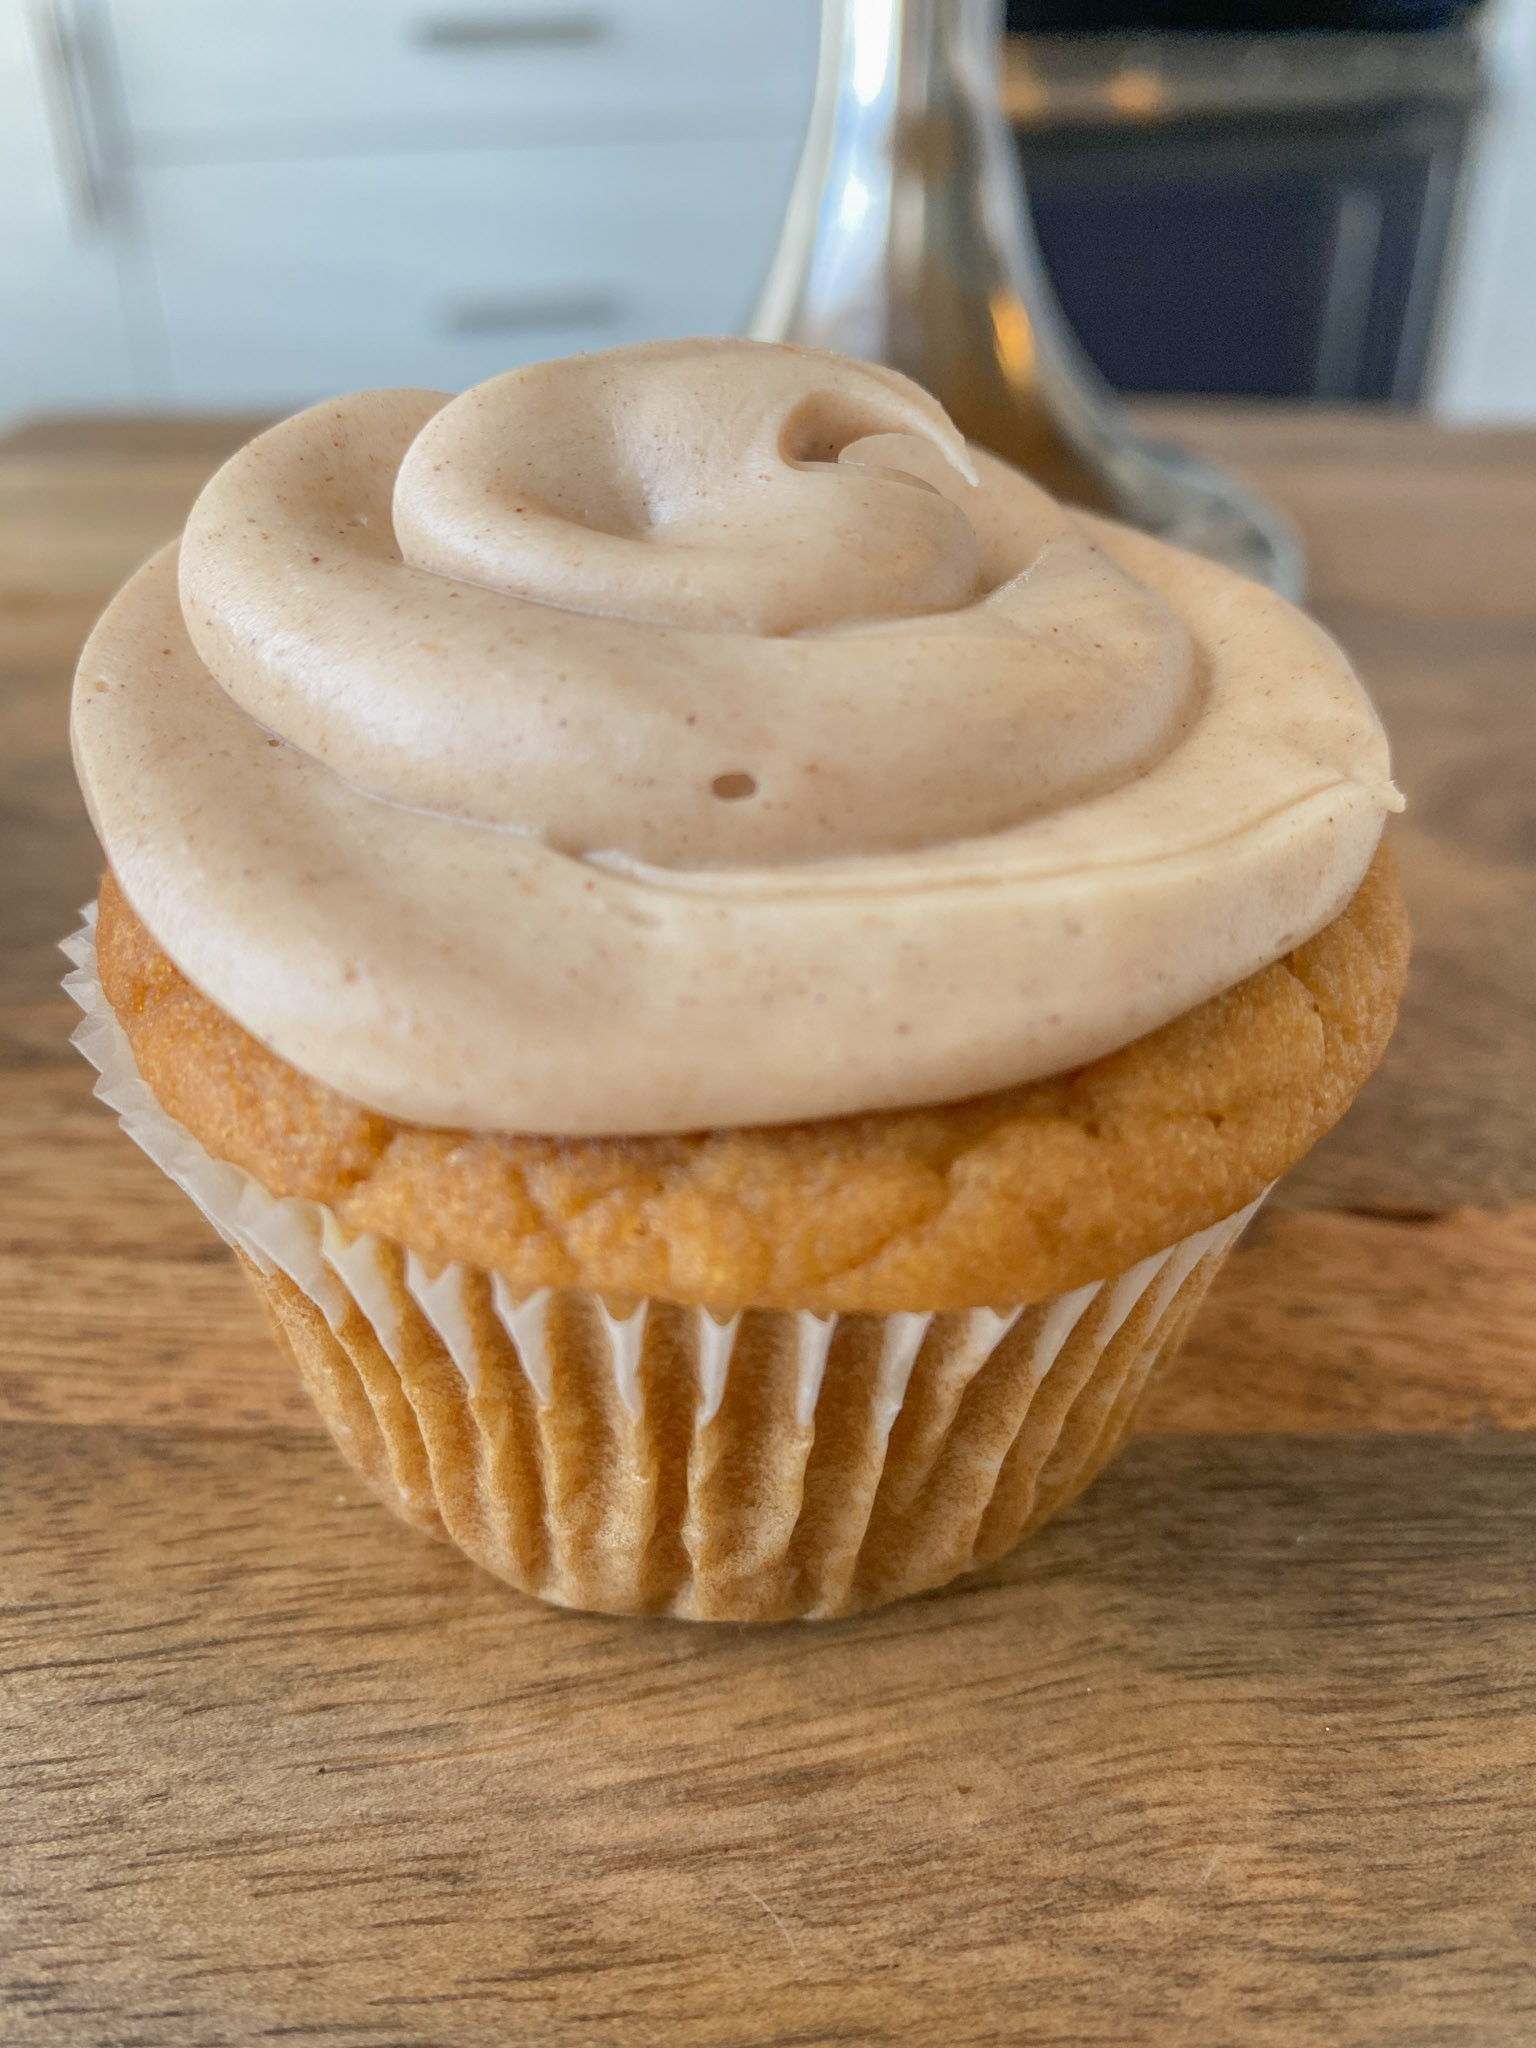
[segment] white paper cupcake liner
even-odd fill
[[[435,1273],[412,1251],[370,1233],[350,1237],[323,1204],[269,1195],[244,1169],[216,1159],[155,1101],[97,981],[93,907],[64,949],[76,965],[63,984],[85,1013],[73,1041],[100,1072],[96,1090],[134,1141],[183,1189],[237,1253],[346,1457],[406,1520],[446,1536],[488,1571],[564,1606],[737,1621],[837,1615],[939,1584],[998,1555],[1072,1497],[1119,1447],[1156,1361],[1167,1355],[1258,1202],[1111,1277],[1032,1305],[931,1314],[829,1315],[749,1308],[723,1319],[707,1309],[645,1299],[616,1312],[602,1297],[567,1288],[518,1298],[500,1274],[456,1263]]]

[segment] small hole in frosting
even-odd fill
[[[757,793],[757,783],[754,777],[744,772],[737,771],[720,775],[712,781],[711,790],[714,796],[725,801],[740,801],[751,797]]]

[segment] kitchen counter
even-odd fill
[[[0,2036],[9,2044],[322,2042],[330,2048],[458,2048],[472,2044],[1115,2043],[1151,2048],[1513,2048],[1536,2035],[1536,553],[1536,434],[1458,434],[1397,417],[1178,407],[1157,422],[1244,466],[1300,519],[1311,553],[1314,607],[1354,654],[1392,729],[1411,810],[1392,830],[1417,926],[1416,967],[1393,1052],[1344,1125],[1284,1184],[1222,1279],[1126,1455],[1057,1525],[960,1588],[842,1624],[752,1631],[562,1615],[527,1601],[389,1520],[332,1452],[221,1243],[92,1099],[53,949],[94,887],[97,857],[67,762],[66,699],[72,657],[111,583],[174,528],[236,423],[44,423],[0,443],[0,1581],[5,1587],[0,1718],[9,1795],[0,1864]]]

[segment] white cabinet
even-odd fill
[[[41,188],[55,253],[11,233],[0,256],[0,416],[45,404],[279,408],[372,382],[458,388],[518,362],[658,335],[733,330],[745,319],[774,243],[803,133],[814,77],[819,0],[261,0],[0,0],[0,150],[15,155],[16,105],[32,106],[30,206]],[[52,161],[45,150],[38,63],[22,35],[24,11],[54,22],[66,60]],[[73,156],[103,201],[105,224],[91,241],[69,241],[61,175]],[[1,209],[19,204],[7,156]]]
[[[79,160],[71,158],[70,108],[56,103],[51,127],[45,90],[59,91],[64,83],[56,70],[51,74],[17,0],[0,0],[0,417],[81,403],[129,405],[138,392],[115,239],[91,214]]]
[[[167,168],[142,175],[143,216],[156,264],[175,389],[181,401],[201,409],[254,402],[292,408],[337,390],[400,383],[456,390],[517,363],[666,334],[734,331],[749,311],[779,222],[796,153],[792,140],[736,140],[594,145]]]
[[[377,151],[451,141],[562,140],[574,122],[584,136],[649,127],[659,134],[802,125],[815,37],[815,9],[795,0],[260,0],[109,0],[123,113],[142,150],[155,158],[261,153],[302,154],[316,138]]]

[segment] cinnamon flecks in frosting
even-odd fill
[[[991,833],[1125,779],[1163,754],[1192,714],[1197,689],[1186,631],[1164,605],[1114,566],[1047,497],[1019,480],[1007,520],[985,516],[965,445],[935,402],[886,370],[739,344],[691,343],[556,363],[500,378],[448,403],[435,394],[372,391],[306,413],[265,435],[216,476],[194,508],[180,551],[181,606],[195,653],[248,714],[385,801],[529,833],[566,854],[609,853],[663,866],[736,867],[891,852]]]
[[[965,444],[935,402],[895,372],[810,352],[737,341],[651,345],[515,371],[464,394],[373,391],[311,409],[255,440],[212,479],[184,534],[116,598],[83,655],[75,705],[76,760],[107,855],[145,924],[194,983],[291,1064],[370,1107],[407,1119],[501,1130],[621,1133],[769,1122],[955,1098],[1068,1068],[1127,1042],[1285,953],[1337,914],[1363,875],[1394,797],[1378,722],[1341,653],[1275,596],[1207,563],[1059,507],[1016,471]]]

